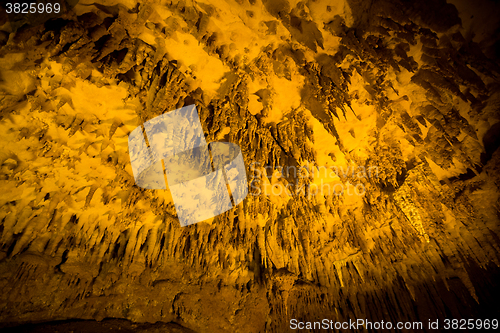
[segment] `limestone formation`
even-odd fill
[[[373,321],[421,321],[427,329],[428,319],[499,318],[500,236],[500,88],[498,4],[491,1],[441,0],[341,0],[188,0],[81,0],[65,7],[65,12],[40,24],[18,25],[3,13],[0,18],[0,328],[68,319],[72,322],[40,324],[48,329],[87,331],[116,327],[143,332],[289,332],[292,318],[302,321],[369,319]],[[144,190],[135,184],[128,152],[128,134],[135,128],[157,116],[190,104],[196,104],[207,142],[226,141],[239,144],[246,164],[249,196],[233,209],[210,220],[181,228],[169,190]]]

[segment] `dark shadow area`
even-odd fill
[[[69,332],[78,333],[93,333],[116,332],[124,333],[135,332],[182,333],[195,333],[195,331],[191,330],[176,323],[163,323],[159,322],[151,324],[147,323],[136,324],[128,320],[107,318],[101,321],[72,319],[39,323],[27,324],[16,326],[4,326],[0,331],[7,333],[54,333],[58,332],[65,333]]]

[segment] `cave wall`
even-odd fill
[[[71,9],[42,23],[16,27],[11,18],[3,16],[0,55],[0,161],[1,167],[0,222],[0,322],[13,324],[53,320],[123,318],[137,323],[174,322],[197,332],[286,332],[291,318],[310,321],[326,318],[338,321],[359,318],[393,321],[445,318],[498,317],[499,215],[499,109],[498,23],[487,0],[474,7],[466,1],[408,1],[400,0],[296,1],[244,0],[162,1],[80,1]],[[232,141],[242,148],[251,190],[245,201],[227,213],[188,227],[180,227],[169,191],[141,189],[135,185],[128,153],[128,133],[148,120],[191,103],[197,106],[207,141]],[[280,170],[291,167],[310,171],[304,175],[280,175]],[[344,193],[320,190],[324,183],[340,184]],[[338,174],[321,177],[321,166],[337,167]],[[372,166],[374,173],[357,172]]]

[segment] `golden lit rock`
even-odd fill
[[[498,39],[498,5],[491,1],[427,0],[412,2],[397,0],[356,1],[220,0],[182,1],[82,0],[67,2],[60,14],[31,20],[6,14],[9,6],[1,6],[0,29],[0,327],[86,332],[118,329],[147,332],[288,332],[293,322],[343,322],[360,319],[376,322],[419,322],[430,332],[429,321],[438,321],[443,331],[446,319],[500,319],[499,294],[500,237],[500,138]],[[224,141],[239,145],[245,162],[249,193],[244,201],[222,215],[181,228],[171,191],[137,187],[130,159],[128,138],[131,131],[157,116],[195,103],[207,142]]]

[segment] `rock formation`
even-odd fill
[[[440,0],[310,0],[306,1],[274,0],[84,0],[68,1],[60,15],[39,20],[15,20],[2,12],[0,19],[0,289],[0,327],[65,320],[93,320],[85,324],[72,323],[77,331],[93,325],[117,325],[125,330],[175,332],[288,332],[293,318],[303,322],[324,320],[421,321],[451,319],[499,319],[500,235],[500,87],[498,3],[492,1]],[[135,185],[128,152],[128,134],[136,127],[161,114],[191,104],[197,105],[207,142],[228,141],[240,145],[247,168],[250,193],[236,208],[205,222],[181,228],[169,190],[146,190]]]

